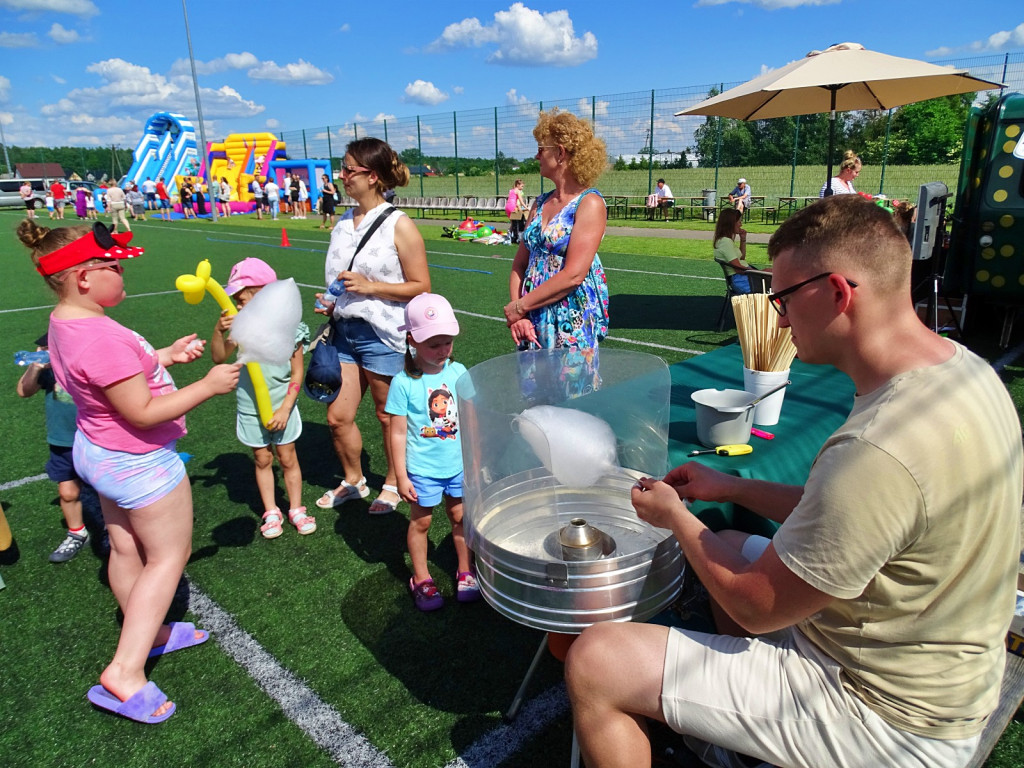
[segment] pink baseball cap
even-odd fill
[[[262,287],[277,280],[276,272],[266,262],[254,257],[247,257],[233,266],[227,283],[224,288],[225,292],[228,296],[233,296],[242,290],[249,287]]]
[[[396,330],[409,332],[417,343],[433,337],[442,335],[455,336],[459,335],[459,325],[450,303],[441,295],[429,293],[422,293],[410,300],[405,308],[405,323]]]

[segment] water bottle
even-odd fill
[[[27,366],[34,363],[45,364],[49,364],[50,358],[48,351],[43,350],[30,352],[22,350],[14,353],[14,361],[17,366]]]
[[[340,297],[346,290],[343,280],[339,277],[334,280],[328,287],[323,297],[323,302],[320,298],[316,300],[315,305],[317,309],[329,309],[335,305]]]

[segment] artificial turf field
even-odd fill
[[[369,499],[330,510],[313,510],[313,500],[337,483],[338,463],[330,444],[323,405],[299,399],[305,426],[297,447],[305,481],[304,501],[317,516],[319,531],[303,538],[290,525],[276,541],[262,540],[251,453],[234,438],[235,396],[215,398],[192,412],[178,450],[193,455],[188,467],[195,506],[193,554],[186,571],[190,592],[174,602],[171,619],[185,618],[212,630],[213,642],[150,662],[150,676],[179,707],[169,722],[148,727],[95,711],[84,697],[113,653],[118,631],[115,601],[105,583],[103,562],[88,550],[63,566],[46,560],[63,535],[55,485],[41,475],[47,457],[42,397],[20,400],[14,390],[22,370],[9,362],[43,332],[54,300],[13,234],[19,215],[0,212],[1,283],[0,398],[4,416],[0,499],[15,536],[16,547],[0,556],[0,573],[7,586],[0,593],[0,759],[6,766],[395,766],[403,768],[568,765],[571,730],[559,663],[545,657],[514,724],[501,721],[541,639],[541,633],[506,620],[483,603],[461,605],[450,599],[441,611],[422,615],[411,602],[405,540],[408,506],[389,516],[369,517]],[[189,307],[174,288],[175,278],[209,257],[215,278],[225,283],[232,263],[256,255],[301,286],[307,323],[314,330],[313,293],[322,289],[327,231],[316,230],[316,220],[265,222],[234,216],[215,225],[207,221],[137,223],[135,244],[147,248],[145,256],[125,264],[126,300],[108,314],[160,347],[194,330],[207,339],[219,312],[211,298]],[[605,345],[660,355],[669,364],[735,341],[735,330],[714,331],[725,287],[706,243],[616,237],[611,231],[602,252],[611,292],[612,331]],[[513,248],[443,240],[437,226],[423,226],[434,291],[448,296],[461,322],[454,355],[468,367],[512,349],[502,315]],[[455,562],[446,520],[440,512],[431,531],[431,570],[443,595],[452,596]],[[367,400],[358,414],[365,444],[364,471],[372,488],[379,489],[384,469],[379,428]],[[1021,407],[1021,366],[985,333],[972,346],[999,365],[1015,400]],[[1024,765],[1024,726],[1013,723],[987,765],[996,768]],[[170,369],[180,387],[204,375],[209,359]],[[287,227],[291,248],[280,248],[282,226]]]

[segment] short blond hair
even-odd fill
[[[596,137],[590,124],[570,113],[559,111],[557,107],[549,111],[541,111],[537,125],[533,130],[533,134],[539,145],[557,145],[564,148],[568,156],[568,168],[577,181],[584,186],[589,187],[593,185],[604,171],[608,163],[606,145],[602,140]]]

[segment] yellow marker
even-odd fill
[[[737,456],[751,453],[753,449],[749,444],[731,444],[729,445],[719,446],[713,449],[703,450],[697,450],[690,452],[689,456],[693,456],[707,454],[716,454],[722,456]]]
[[[0,504],[0,551],[5,551],[11,546],[13,539],[12,533],[2,508]]]
[[[207,291],[228,315],[235,315],[239,312],[220,284],[211,277],[211,266],[208,259],[204,259],[197,267],[196,273],[181,275],[175,280],[175,287],[183,293],[186,302],[193,305],[201,303]],[[261,421],[266,427],[273,419],[273,411],[264,375],[258,362],[253,361],[245,364],[252,381],[258,410]]]

